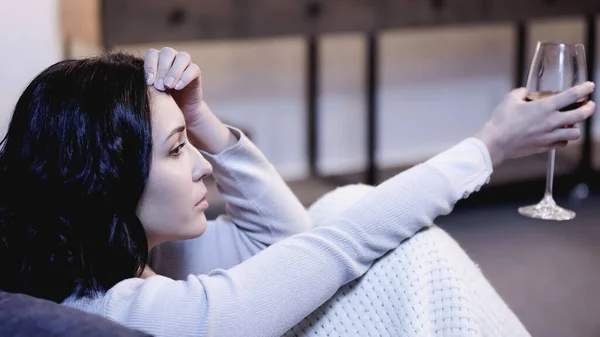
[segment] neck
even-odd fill
[[[146,234],[148,247],[148,253],[150,253],[154,247],[155,247],[161,243],[165,241],[164,240],[160,240],[154,236],[153,236]]]
[[[147,265],[146,265],[144,269],[142,271],[139,277],[143,279],[146,279],[152,276],[158,275]]]

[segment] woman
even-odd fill
[[[431,223],[438,216],[450,212],[455,202],[480,188],[503,160],[533,154],[578,138],[580,131],[561,127],[583,121],[595,111],[591,102],[578,110],[562,113],[557,110],[593,92],[591,82],[538,102],[525,102],[522,88],[509,94],[480,132],[445,152],[377,186],[314,229],[309,216],[265,157],[239,130],[221,124],[203,100],[200,71],[187,54],[165,48],[160,51],[149,50],[144,60],[118,53],[91,59],[59,62],[45,70],[32,81],[18,101],[0,155],[0,258],[6,275],[0,278],[0,289],[32,295],[105,316],[127,326],[159,336],[280,336],[332,297],[341,286],[363,275],[376,260]],[[207,208],[204,178],[214,172],[216,182],[227,203],[227,214],[207,224],[203,211]]]

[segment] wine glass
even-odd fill
[[[582,44],[571,44],[548,42],[538,42],[531,65],[527,81],[528,101],[538,100],[559,93],[572,87],[584,83],[587,79],[587,70],[585,48]],[[554,200],[552,195],[554,170],[556,150],[552,148],[549,152],[546,180],[546,189],[542,200],[534,205],[521,207],[517,210],[521,215],[538,219],[561,221],[575,219],[576,213],[570,210],[558,206]],[[578,108],[586,103],[588,99],[583,99],[558,111],[566,111]]]

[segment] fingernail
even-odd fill
[[[146,81],[147,85],[150,85],[152,82],[152,80],[154,76],[152,73],[146,73]]]
[[[183,81],[180,80],[175,87],[175,89],[180,90],[183,86],[184,82],[183,84]]]
[[[589,85],[591,89],[594,89],[595,87],[595,83],[594,82],[590,82]]]
[[[172,88],[175,80],[174,77],[171,76],[167,78],[165,82],[165,85],[171,88]]]
[[[161,77],[161,79],[158,79],[156,83],[157,89],[162,90],[166,89],[164,87],[164,81]]]

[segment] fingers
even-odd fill
[[[550,132],[545,135],[543,143],[548,145],[551,148],[557,144],[560,144],[565,142],[574,141],[581,137],[581,132],[579,128],[574,127],[570,128],[561,128]]]
[[[581,136],[581,132],[579,128],[573,127],[567,127],[565,126],[581,123],[591,116],[595,112],[596,105],[592,100],[579,108],[571,111],[561,112],[556,112],[552,121],[552,130],[544,135],[543,139],[543,143],[546,144],[548,149],[566,146],[569,141],[573,141],[579,139]]]
[[[162,48],[159,54],[158,65],[156,75],[156,80],[155,85],[156,89],[163,91],[165,90],[165,82],[167,78],[167,75],[173,64],[177,55],[177,53],[174,49],[166,47]]]
[[[176,57],[171,67],[166,76],[164,83],[166,87],[171,88],[175,88],[177,83],[179,82],[181,77],[186,69],[187,69],[191,62],[191,58],[189,54],[185,52],[179,52]]]
[[[568,145],[568,141],[561,141],[557,142],[551,145],[551,148],[559,148],[566,147]]]
[[[557,112],[552,122],[553,124],[553,128],[560,128],[566,125],[574,125],[580,123],[584,121],[594,114],[596,107],[596,102],[590,101],[578,109],[562,112]]]
[[[186,86],[191,82],[196,79],[200,77],[200,68],[195,64],[190,64],[181,76],[180,80],[178,82],[175,87],[176,90],[179,90]]]
[[[165,47],[159,51],[155,49],[148,49],[144,58],[144,68],[146,72],[147,85],[154,85],[157,90],[163,91],[169,89],[174,89],[179,90],[183,88],[200,76],[200,70],[198,66],[191,63],[191,56],[185,52],[178,52],[171,48]]]
[[[584,99],[593,92],[595,87],[594,83],[590,82],[587,82],[580,85],[573,87],[558,94],[552,96],[548,98],[540,100],[544,104],[547,109],[551,111],[555,111],[566,107],[571,104]]]
[[[159,51],[155,49],[148,49],[145,54],[144,59],[144,67],[146,74],[146,81],[147,85],[154,85],[156,78],[156,73],[158,65]]]
[[[518,88],[513,90],[508,94],[518,99],[519,100],[525,100],[526,96],[527,96],[528,92],[526,88]]]

